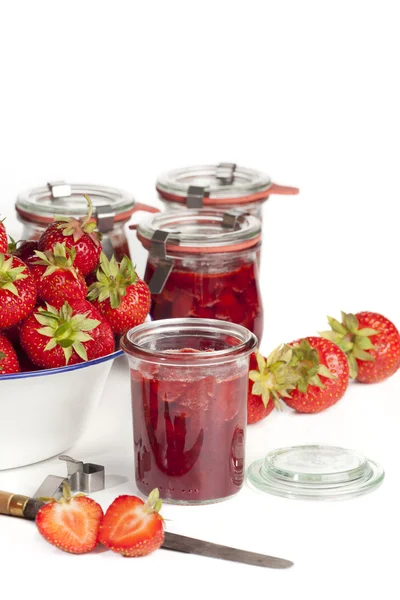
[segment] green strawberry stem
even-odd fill
[[[374,362],[375,358],[366,351],[375,348],[370,338],[371,336],[378,335],[380,332],[371,328],[363,328],[359,329],[359,323],[357,317],[351,313],[344,313],[342,310],[342,322],[328,316],[328,322],[331,327],[331,330],[319,332],[322,337],[331,341],[340,347],[347,357],[349,365],[351,378],[354,379],[358,376],[358,367],[357,360]]]
[[[93,210],[93,205],[89,196],[85,194],[83,195],[88,203],[88,213],[84,219],[77,219],[73,217],[67,217],[57,216],[56,219],[59,223],[58,227],[66,237],[73,236],[74,243],[80,240],[85,233],[92,239],[96,246],[100,245],[101,236],[100,232],[95,231],[97,224],[92,218]]]
[[[264,405],[266,408],[272,396],[275,407],[280,410],[279,399],[283,397],[289,397],[289,392],[295,389],[298,380],[298,376],[296,370],[292,368],[291,362],[293,355],[293,349],[286,345],[282,345],[273,350],[266,360],[258,351],[256,355],[258,370],[251,370],[249,373],[249,378],[254,384],[252,388],[252,393],[256,395],[260,395]]]
[[[299,344],[292,346],[293,350],[291,365],[296,371],[298,378],[296,386],[299,391],[306,394],[309,385],[313,385],[323,390],[325,387],[320,378],[322,376],[331,379],[336,379],[336,376],[330,372],[326,365],[320,364],[318,350],[312,347],[307,340],[303,339]]]
[[[162,507],[162,501],[159,496],[159,492],[158,488],[154,488],[150,493],[144,506],[147,513],[149,513],[160,512],[160,511]]]
[[[67,248],[65,242],[62,243],[55,243],[53,247],[53,251],[49,251],[42,252],[35,249],[35,254],[38,258],[32,264],[48,266],[43,274],[44,278],[59,270],[63,270],[70,271],[75,278],[78,279],[78,275],[75,268],[73,266],[76,255],[76,251],[74,247]]]
[[[96,273],[97,281],[92,284],[89,288],[88,298],[90,301],[97,300],[101,302],[109,298],[111,307],[115,309],[119,307],[121,302],[122,297],[126,295],[127,288],[135,283],[137,279],[135,269],[130,259],[125,255],[119,265],[114,256],[109,260],[102,251],[100,258],[100,265]]]
[[[28,278],[28,270],[26,266],[12,267],[13,257],[9,257],[6,261],[5,255],[0,253],[0,289],[7,290],[17,297],[19,296],[19,292],[15,285],[15,282],[21,280]]]
[[[47,310],[40,306],[38,312],[34,314],[35,318],[42,327],[36,330],[40,334],[50,338],[44,350],[49,351],[54,349],[58,344],[63,350],[67,365],[74,350],[82,360],[87,361],[88,359],[86,350],[83,343],[93,339],[87,332],[96,328],[101,323],[97,319],[88,319],[89,312],[74,315],[71,307],[66,301],[59,311],[57,309],[46,303]]]

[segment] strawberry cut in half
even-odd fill
[[[59,310],[47,303],[45,307],[38,307],[22,324],[20,330],[20,342],[23,349],[34,364],[44,368],[53,368],[83,362],[107,355],[114,351],[115,343],[111,327],[89,302],[82,300],[64,304]]]
[[[337,403],[343,396],[348,386],[349,378],[349,368],[346,356],[338,346],[332,342],[319,337],[308,337],[289,344],[293,349],[291,364],[292,368],[296,371],[298,379],[295,389],[290,392],[288,397],[283,397],[283,401],[289,406],[302,413],[315,413],[320,412]]]
[[[295,389],[295,386],[298,380],[298,375],[291,365],[293,350],[289,346],[282,345],[277,348],[265,359],[259,352],[253,353],[250,357],[250,365],[248,395],[248,406],[247,423],[252,424],[257,422],[266,417],[272,412],[274,408],[280,409],[280,398],[289,396],[290,391]]]
[[[92,218],[93,207],[90,197],[85,195],[89,208],[87,216],[83,219],[78,219],[71,217],[57,217],[55,222],[49,225],[42,235],[39,241],[39,250],[44,252],[52,249],[55,243],[65,243],[68,248],[74,248],[76,254],[75,265],[80,271],[85,276],[95,269],[98,264],[101,251],[101,236],[100,232],[96,231],[96,222]]]
[[[75,260],[76,252],[74,248],[67,248],[65,244],[55,243],[53,249],[45,252],[35,251],[35,256],[27,261],[28,266],[36,282],[38,298],[58,308],[62,306],[65,301],[69,301],[86,298],[87,288],[85,280],[83,276],[75,266]]]
[[[90,286],[88,298],[104,316],[110,324],[114,332],[118,334],[123,334],[131,328],[144,322],[150,310],[151,295],[147,284],[137,276],[131,261],[126,255],[119,265],[113,255],[110,262],[102,252],[100,262],[100,266],[96,274],[97,281]]]
[[[7,254],[0,253],[0,329],[6,329],[15,325],[32,312],[36,302],[36,285],[34,279],[25,263],[18,258]]]
[[[5,336],[0,333],[0,376],[6,374],[16,373],[20,371],[20,367],[17,355],[12,344]]]
[[[69,483],[63,482],[63,497],[58,501],[53,498],[43,498],[47,503],[40,508],[36,517],[36,524],[40,533],[49,543],[66,552],[77,554],[84,554],[94,549],[98,545],[99,528],[103,515],[103,511],[100,505],[92,499],[80,494],[72,496]]]
[[[107,510],[100,526],[99,541],[113,551],[128,557],[139,557],[147,555],[159,548],[162,544],[164,539],[164,522],[159,512],[162,506],[162,502],[157,488],[150,493],[146,502],[135,496],[123,495],[116,498]]]
[[[337,344],[345,353],[349,362],[350,370],[350,377],[362,383],[375,383],[386,379],[393,375],[400,367],[400,334],[394,324],[381,314],[365,311],[354,314],[342,312],[342,323],[331,317],[327,317],[332,330],[321,332],[321,336]]]

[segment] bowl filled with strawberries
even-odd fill
[[[97,406],[114,360],[123,354],[119,349],[119,338],[125,331],[145,321],[150,309],[150,294],[146,285],[137,275],[130,259],[126,256],[118,263],[114,256],[108,259],[102,251],[101,243],[87,223],[80,229],[78,220],[73,228],[66,228],[64,220],[51,223],[38,241],[8,242],[4,224],[0,224],[0,470],[31,464],[63,452],[74,444],[83,432]]]

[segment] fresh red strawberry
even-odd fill
[[[99,541],[104,545],[112,550],[125,556],[134,557],[144,556],[154,551],[162,545],[164,538],[164,525],[163,520],[159,513],[162,504],[157,488],[150,493],[146,502],[135,496],[124,495],[117,497],[107,510],[100,526]]]
[[[330,341],[319,337],[309,337],[292,343],[293,353],[291,364],[297,372],[299,378],[295,389],[289,393],[289,397],[282,397],[285,403],[299,412],[306,413],[314,413],[322,411],[338,402],[343,396],[347,388],[349,380],[349,366],[345,355],[337,345]]]
[[[17,355],[11,343],[5,336],[0,333],[0,376],[5,374],[16,373],[20,371],[19,361],[18,360]]]
[[[99,527],[103,516],[103,511],[100,505],[92,499],[82,495],[72,496],[69,483],[63,482],[63,496],[58,502],[54,499],[45,499],[49,502],[41,507],[36,517],[36,524],[40,533],[49,543],[66,552],[81,554],[89,552],[97,546],[98,542]]]
[[[67,247],[75,249],[76,253],[75,265],[81,272],[85,276],[95,269],[99,261],[101,250],[101,234],[95,231],[96,227],[96,223],[92,218],[92,203],[89,197],[84,195],[89,205],[88,215],[83,219],[77,219],[72,217],[58,218],[55,222],[48,226],[40,238],[39,243],[39,250],[44,252],[52,249],[54,244],[66,242]]]
[[[294,389],[298,379],[297,373],[290,365],[293,353],[292,349],[287,346],[280,346],[273,351],[266,360],[259,352],[253,353],[250,357],[250,365],[248,395],[248,409],[247,420],[248,424],[253,424],[268,416],[274,408],[280,409],[279,399],[283,397],[289,397],[289,392]]]
[[[22,324],[20,330],[20,342],[23,349],[34,364],[44,368],[53,368],[82,362],[110,354],[114,351],[115,343],[111,327],[92,305],[84,300],[64,304],[59,310],[48,304],[44,307],[38,307]]]
[[[383,380],[393,375],[400,367],[400,334],[394,324],[382,315],[372,312],[362,312],[355,314],[347,314],[342,312],[342,323],[328,316],[328,321],[333,331],[321,332],[321,336],[334,342],[346,353],[350,368],[350,377],[362,383],[375,383]]]
[[[9,237],[10,241],[8,245],[8,253],[19,258],[26,263],[28,259],[35,255],[35,252],[38,248],[38,241],[34,240],[29,240],[17,242],[10,236]]]
[[[39,251],[35,251],[35,256],[27,260],[27,264],[36,282],[38,298],[58,308],[62,306],[65,301],[70,301],[78,299],[85,299],[87,292],[87,288],[85,280],[83,276],[75,266],[75,248],[67,248],[65,244],[56,243],[52,251],[48,250],[44,253]]]
[[[6,232],[3,222],[0,219],[0,253],[7,253],[8,244]]]
[[[0,253],[0,329],[6,329],[18,323],[28,315],[34,308],[36,301],[36,285],[34,279],[25,263],[18,258],[7,254]]]
[[[99,269],[97,271],[97,282],[90,286],[88,298],[106,318],[116,334],[123,334],[131,328],[144,322],[149,312],[151,298],[149,289],[145,282],[138,277],[129,258],[125,256],[119,265],[113,255],[110,262],[102,252]]]

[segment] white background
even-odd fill
[[[398,82],[400,48],[398,3],[387,1],[192,1],[144,2],[124,1],[13,2],[0,4],[0,211],[13,234],[18,231],[12,208],[18,191],[59,179],[117,186],[131,191],[139,202],[157,203],[153,185],[158,172],[190,164],[230,161],[267,171],[277,183],[301,187],[298,197],[274,197],[264,209],[262,284],[266,314],[263,348],[266,352],[276,345],[325,328],[325,314],[375,309],[400,324],[398,266],[400,95]],[[0,519],[1,586],[11,586],[22,595],[66,597],[78,589],[99,599],[113,595],[179,598],[206,596],[297,598],[398,598],[398,446],[400,374],[388,382],[370,387],[353,385],[339,405],[316,417],[277,413],[248,431],[248,462],[281,445],[315,441],[352,446],[381,462],[388,473],[383,487],[370,496],[342,503],[307,503],[260,496],[246,488],[234,500],[210,507],[164,509],[171,530],[292,559],[296,564],[291,570],[276,572],[159,551],[149,558],[131,562],[109,553],[79,557],[64,555],[42,541],[31,524],[13,519]],[[105,508],[117,493],[134,493],[128,390],[125,364],[122,360],[115,367],[90,430],[70,454],[106,464],[109,472],[128,478],[122,485],[97,496]],[[46,474],[60,471],[56,459],[30,468],[0,473],[0,488],[31,494]]]

